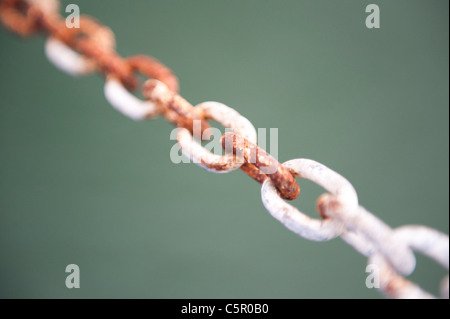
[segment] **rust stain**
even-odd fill
[[[218,171],[224,172],[229,170],[230,166],[232,166],[233,163],[225,163],[227,162],[219,163],[209,163],[205,161],[202,158],[201,163],[202,165]]]
[[[331,218],[327,213],[327,211],[331,210],[332,211],[337,211],[342,208],[341,207],[341,203],[334,195],[327,193],[323,193],[325,194],[320,195],[318,199],[317,198],[316,206],[318,213],[322,218],[322,219],[326,219]]]
[[[170,90],[160,82],[156,80],[147,80],[143,86],[143,94],[145,98],[158,104],[163,109],[163,114],[168,121],[179,127],[188,129],[193,134],[198,135],[199,132],[194,132],[194,120],[199,120],[201,124],[200,131],[202,135],[204,131],[210,127],[207,121],[201,112],[195,108],[186,100],[176,93]],[[201,138],[201,136],[197,136],[196,137]]]
[[[171,70],[155,58],[149,56],[143,55],[135,55],[137,56],[128,57],[126,60],[131,67],[136,70],[144,74],[150,78],[153,78],[158,80],[165,84],[170,90],[174,92],[178,92],[179,88],[178,79]]]
[[[25,37],[29,36],[33,34],[39,30],[39,19],[43,15],[39,8],[28,5],[27,3],[21,0],[5,0],[0,2],[0,18],[5,26],[10,30],[20,35]]]
[[[74,50],[86,56],[96,64],[98,69],[107,76],[113,76],[119,79],[128,89],[135,90],[138,86],[138,81],[134,71],[138,71],[149,77],[157,79],[166,84],[170,90],[178,92],[178,80],[171,70],[152,57],[140,55],[124,59],[115,52],[115,42],[113,32],[107,27],[97,22],[94,18],[84,15],[80,17],[80,28],[66,28],[64,19],[56,12],[44,14],[38,6],[30,4],[23,0],[2,0],[0,4],[0,18],[6,27],[22,36],[29,36],[39,31],[45,32],[62,42]]]
[[[226,150],[233,150],[233,155],[242,154],[246,163],[240,168],[248,175],[260,183],[264,182],[265,178],[270,178],[279,192],[281,197],[288,200],[292,200],[298,197],[300,191],[300,187],[288,169],[285,167],[269,154],[265,151],[238,134],[231,132],[226,132],[222,137],[221,143],[223,148]],[[231,145],[227,145],[227,143],[231,143]]]

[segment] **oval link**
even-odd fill
[[[272,181],[267,179],[264,183],[261,189],[261,196],[264,205],[271,215],[282,223],[290,230],[304,238],[316,241],[326,241],[337,237],[345,231],[344,225],[330,218],[326,218],[322,220],[311,218],[280,198]],[[349,207],[354,207],[358,205],[358,200],[356,192],[351,184],[345,178],[323,165],[315,161],[307,159],[293,159],[282,164],[289,169],[294,176],[308,179],[316,183],[335,195],[339,196],[346,202]]]
[[[160,109],[158,108],[156,104],[150,101],[143,101],[139,99],[129,92],[123,85],[120,81],[113,77],[108,77],[105,84],[104,90],[105,96],[107,100],[115,109],[119,111],[126,116],[134,120],[142,120],[156,116],[160,113]]]
[[[394,267],[397,271],[405,275],[411,274],[414,270],[416,261],[413,253],[404,240],[395,237],[392,229],[378,218],[369,212],[364,208],[359,206],[351,210],[341,198],[327,194],[322,194],[319,199],[321,215],[331,217],[343,223],[348,230],[356,231],[365,237],[376,247],[376,251],[380,252]]]
[[[202,133],[210,127],[204,116],[204,115],[201,109],[193,107],[190,103],[175,92],[170,90],[165,84],[155,79],[149,79],[143,84],[142,91],[143,96],[150,101],[158,104],[158,106],[162,109],[164,117],[170,122],[181,128],[185,128],[195,135],[199,138],[204,134]],[[201,128],[200,132],[194,132],[194,121],[198,121],[197,120],[201,122]]]
[[[300,187],[289,170],[283,165],[278,162],[274,157],[254,143],[243,136],[232,132],[225,132],[221,139],[222,146],[225,152],[244,159],[245,163],[241,166],[241,170],[259,183],[263,183],[267,178],[271,180],[283,199],[294,200],[300,193]]]
[[[12,31],[22,36],[30,36],[40,29],[40,20],[43,15],[50,16],[58,15],[59,3],[57,0],[4,0],[0,2],[0,18],[4,25]]]
[[[448,270],[449,268],[449,236],[433,229],[423,226],[408,226],[400,227],[394,230],[394,235],[399,239],[406,241],[409,246],[415,250],[421,252],[439,263]],[[392,298],[403,299],[415,299],[420,298],[422,299],[435,298],[434,296],[423,290],[420,287],[399,275],[395,271],[381,254],[375,254],[369,259],[368,263],[377,265],[379,268],[379,274],[380,288],[383,293]],[[444,288],[442,292],[444,298],[448,298],[448,276],[445,277],[442,285]]]
[[[198,143],[187,129],[182,128],[178,128],[177,136],[177,140],[183,154],[201,167],[209,171],[217,173],[226,173],[238,169],[244,163],[243,159],[237,158],[232,154],[216,155],[207,150]],[[224,127],[232,129],[235,133],[239,134],[256,143],[256,130],[248,120],[233,109],[221,103],[215,102],[205,102],[194,107],[203,113],[206,119],[212,119],[223,125]]]
[[[149,100],[144,101],[139,99],[129,92],[119,80],[114,76],[111,75],[107,77],[104,90],[106,98],[110,104],[120,112],[134,120],[141,120],[155,117],[161,113],[164,108],[157,105],[159,104]],[[178,89],[178,80],[166,66],[162,65],[158,60],[142,55],[137,56],[133,56],[126,59],[133,71],[137,71],[151,78],[167,91]]]
[[[91,60],[80,54],[76,52],[58,39],[51,37],[49,37],[46,42],[45,47],[45,52],[48,60],[58,68],[64,72],[72,76],[80,76],[89,74],[96,70],[95,63]]]

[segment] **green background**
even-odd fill
[[[193,164],[174,165],[169,159],[171,125],[161,119],[136,123],[110,107],[103,96],[103,77],[95,75],[79,78],[67,76],[48,63],[44,54],[44,38],[38,36],[26,41],[0,29],[0,297],[63,298],[93,297],[198,298],[380,298],[379,292],[365,288],[365,258],[339,239],[323,243],[310,242],[295,235],[270,216],[261,203],[259,185],[240,171],[219,175],[211,174]],[[182,95],[194,105],[207,100],[220,101],[234,108],[260,128],[279,128],[279,159],[312,158],[343,174],[356,187],[362,205],[393,227],[408,224],[424,224],[448,233],[449,221],[449,93],[448,1],[258,1],[254,0],[210,1],[68,1],[62,4],[77,3],[82,12],[96,17],[114,30],[120,55],[147,54],[155,56],[175,71],[180,80]],[[417,269],[411,278],[434,294],[445,271],[433,262],[419,255]],[[302,195],[292,204],[315,217],[315,200],[324,190],[301,179]],[[365,27],[365,6],[371,2],[381,6],[381,29],[371,31]],[[81,267],[81,289],[65,288],[65,266],[74,263]]]

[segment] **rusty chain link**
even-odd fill
[[[251,122],[230,107],[217,102],[205,102],[194,107],[178,94],[178,80],[171,70],[152,57],[141,55],[123,58],[115,53],[115,41],[113,32],[90,17],[82,15],[79,28],[66,28],[64,19],[59,15],[59,0],[0,0],[0,19],[6,27],[17,34],[25,37],[41,32],[48,35],[45,50],[48,59],[57,67],[69,74],[78,76],[97,71],[105,75],[106,81],[104,92],[109,103],[120,112],[137,121],[161,115],[177,126],[177,141],[183,153],[200,166],[212,172],[225,173],[239,168],[262,185],[261,192],[262,202],[271,215],[300,237],[315,241],[325,241],[340,237],[380,268],[380,289],[386,296],[394,298],[430,298],[434,297],[403,277],[414,271],[416,261],[412,251],[416,250],[435,260],[448,270],[449,266],[449,236],[424,226],[405,226],[393,229],[359,205],[357,193],[349,181],[324,165],[309,159],[294,159],[281,164],[256,144],[256,132]],[[329,191],[318,198],[317,207],[321,219],[310,218],[285,201],[297,198],[300,192],[296,177],[309,179]],[[221,156],[212,154],[194,140],[193,135],[201,139],[209,128],[208,119],[215,120],[233,131],[224,133],[221,140],[225,155]],[[149,78],[142,86],[143,101],[134,96],[130,91],[138,88],[137,71]],[[449,298],[449,275],[442,281],[441,298]],[[199,122],[199,131],[194,127]]]

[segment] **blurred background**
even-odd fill
[[[0,298],[381,298],[377,291],[365,287],[366,259],[339,239],[323,243],[309,242],[288,231],[265,210],[260,200],[260,186],[240,171],[219,175],[211,174],[193,164],[174,165],[168,156],[174,142],[168,139],[172,126],[162,119],[135,123],[110,107],[103,96],[104,79],[97,75],[73,79],[50,65],[44,54],[44,38],[39,36],[25,41],[0,28]],[[194,105],[207,100],[220,101],[239,111],[258,128],[279,128],[279,161],[310,157],[341,173],[356,187],[361,204],[391,226],[423,224],[448,233],[449,221],[449,27],[447,1],[263,1],[257,0],[203,1],[88,1],[62,1],[63,8],[70,3],[79,4],[82,13],[96,17],[115,32],[120,55],[150,54],[169,66],[179,76],[182,95]],[[411,279],[435,294],[445,271],[431,260],[418,255],[418,265]],[[324,191],[308,181],[298,180],[303,192],[292,204],[316,218],[315,200]],[[81,269],[81,289],[65,288],[65,266],[74,263]],[[380,5],[381,29],[367,29],[365,8],[370,2]]]

